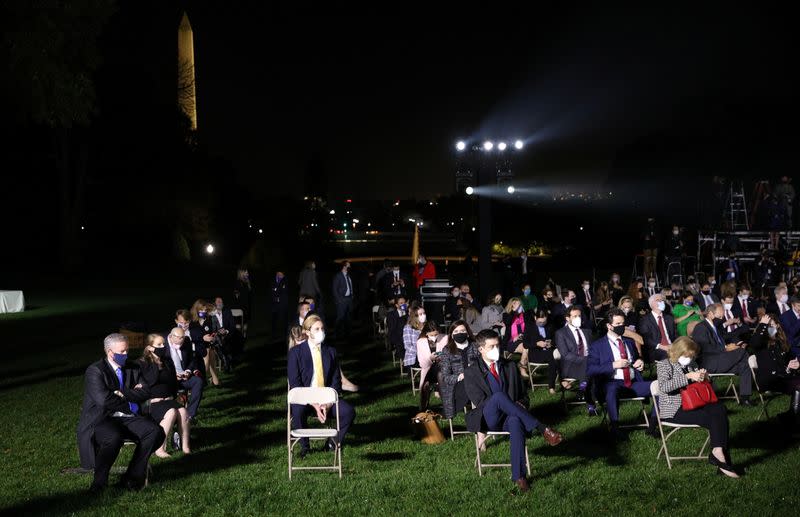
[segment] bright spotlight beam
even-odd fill
[[[472,186],[468,186],[467,188],[466,186],[465,193],[468,195],[473,195],[474,191],[474,189]]]
[[[214,246],[212,244],[208,244],[205,249],[206,253],[211,254],[213,254],[215,250]]]
[[[507,189],[508,194],[514,194],[515,190],[515,188],[512,184],[511,186],[508,186]]]
[[[466,146],[465,142],[461,141],[458,141],[456,144],[456,149],[459,151],[464,151],[466,147]]]
[[[507,144],[504,142],[499,142],[497,147],[499,151],[503,151],[507,148]]]
[[[484,142],[483,147],[485,151],[490,151],[492,150],[494,146],[493,142],[489,141],[485,141],[487,142]]]
[[[522,141],[520,140],[516,140],[514,144],[514,146],[517,150],[521,150],[522,149],[524,145]]]

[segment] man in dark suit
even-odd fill
[[[780,322],[786,335],[788,343],[791,348],[791,354],[796,357],[800,357],[800,297],[794,296],[790,299],[791,310],[781,315]]]
[[[643,359],[648,363],[665,359],[672,342],[677,336],[677,329],[673,317],[664,313],[666,303],[663,295],[659,293],[649,297],[650,313],[640,317],[637,328],[637,333],[642,336],[644,343],[642,350]]]
[[[288,285],[283,271],[277,271],[270,287],[270,297],[271,325],[272,341],[282,340],[287,335],[288,309],[289,305],[288,292]]]
[[[722,303],[720,299],[712,290],[709,281],[702,283],[699,296],[695,296],[699,307],[704,313],[709,305]]]
[[[215,297],[215,310],[211,317],[212,323],[212,329],[220,339],[223,344],[223,351],[229,359],[239,355],[243,347],[243,339],[240,333],[236,328],[236,324],[230,309],[225,307],[222,297]]]
[[[485,433],[489,431],[505,431],[510,433],[511,449],[512,480],[516,482],[521,491],[525,492],[529,490],[526,468],[525,441],[526,435],[536,429],[542,432],[546,442],[552,446],[561,442],[563,438],[558,432],[543,425],[528,410],[528,401],[527,388],[523,382],[516,365],[500,358],[500,337],[495,331],[488,329],[477,333],[476,342],[481,358],[464,371],[464,385],[466,393],[474,408],[466,416],[467,430],[476,433]]]
[[[384,302],[388,300],[394,299],[399,296],[407,297],[408,280],[401,273],[399,266],[393,265],[391,269],[381,280],[379,291],[380,297],[379,301]]]
[[[460,306],[459,302],[461,295],[459,286],[453,286],[451,289],[451,293],[445,300],[444,308],[446,319],[451,322],[460,319]]]
[[[576,296],[575,292],[571,290],[562,290],[563,298],[560,303],[554,305],[551,311],[550,318],[550,324],[555,329],[559,329],[565,325],[567,312],[575,304]],[[582,326],[587,327],[587,322],[582,321]]]
[[[619,418],[618,403],[619,397],[650,397],[650,382],[644,381],[641,372],[645,364],[639,356],[633,339],[623,337],[625,329],[625,315],[619,308],[611,308],[607,314],[606,323],[607,333],[590,345],[587,367],[587,374],[595,380],[599,394],[604,394],[612,432],[616,438],[625,438],[619,431],[618,422]]]
[[[205,384],[204,377],[205,366],[201,355],[195,351],[191,340],[182,327],[175,327],[165,337],[169,355],[175,365],[178,383],[181,388],[190,392],[187,408],[190,422],[194,423],[199,406],[202,399]]]
[[[740,404],[748,406],[755,405],[749,400],[752,390],[752,376],[749,368],[748,355],[742,342],[726,343],[726,336],[723,332],[722,322],[724,315],[724,307],[719,304],[713,304],[707,309],[704,320],[698,323],[693,330],[691,337],[700,348],[700,354],[696,361],[710,373],[736,373],[739,377],[739,386]],[[728,333],[727,337],[734,336]]]
[[[587,410],[590,416],[597,415],[592,392],[586,372],[591,336],[590,332],[586,329],[581,328],[582,311],[580,307],[574,306],[569,309],[567,317],[567,324],[555,332],[555,343],[561,357],[560,361],[561,375],[562,379],[569,378],[579,381],[578,400],[587,400]]]
[[[145,390],[134,387],[138,384],[137,370],[132,362],[128,364],[127,359],[128,341],[123,334],[111,334],[104,339],[105,357],[89,366],[85,374],[85,392],[77,432],[78,444],[82,469],[94,469],[94,477],[90,490],[94,492],[103,490],[107,485],[110,470],[125,440],[130,439],[136,441],[137,445],[127,471],[120,484],[130,489],[140,489],[144,484],[149,457],[164,441],[165,435],[161,427],[150,419],[138,415],[138,404],[150,398]]]
[[[594,297],[591,288],[591,280],[583,280],[580,294],[576,299],[576,304],[583,307],[583,317],[588,321],[593,323],[594,305]]]
[[[395,299],[395,307],[387,313],[387,335],[391,346],[396,352],[396,356],[401,358],[404,356],[405,350],[403,339],[403,328],[406,324],[408,317],[408,309],[406,297],[400,296]]]
[[[731,311],[734,317],[739,319],[748,327],[754,327],[756,324],[757,310],[759,306],[758,301],[750,298],[751,291],[749,285],[745,284],[741,284],[738,289],[738,296],[734,299]]]
[[[354,293],[353,283],[349,273],[350,271],[350,265],[349,261],[344,261],[341,265],[341,270],[334,275],[332,286],[333,295],[337,311],[336,325],[335,330],[337,339],[345,339],[349,337],[351,326]]]
[[[792,311],[788,299],[788,292],[786,286],[779,286],[774,289],[774,297],[766,307],[766,314],[777,314],[780,318],[784,313]]]
[[[290,349],[287,358],[287,370],[290,389],[298,387],[330,387],[342,393],[341,373],[335,349],[325,344],[324,325],[318,315],[307,316],[303,328],[307,331],[308,339]],[[315,414],[321,423],[326,423],[328,416],[336,417],[336,406],[309,405],[291,404],[291,424],[293,429],[305,427],[308,415]],[[355,411],[352,405],[339,398],[339,427],[338,442],[340,446],[344,443],[344,439],[355,417]],[[309,440],[301,440],[300,456],[305,457],[309,450]],[[330,440],[326,445],[326,449],[335,451],[335,444]]]

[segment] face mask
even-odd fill
[[[724,319],[722,318],[716,318],[716,317],[712,320],[715,326],[717,326],[721,325],[724,321]]]
[[[458,344],[467,344],[468,336],[469,335],[465,332],[461,332],[457,333],[454,333],[452,336],[454,341]]]
[[[579,316],[574,318],[573,318],[571,322],[571,325],[576,328],[580,328],[582,321],[581,317]]]
[[[493,361],[498,361],[500,356],[500,352],[498,348],[496,347],[488,351],[486,355],[489,360],[495,362]]]
[[[584,290],[589,290],[590,287],[589,284],[583,284],[583,286],[582,286]]]
[[[113,361],[118,365],[123,368],[127,360],[127,354],[121,354],[113,353]]]
[[[310,337],[312,338],[310,340],[317,344],[322,343],[325,339],[325,334],[324,330],[321,330],[316,333],[312,333]]]
[[[617,335],[619,336],[623,336],[625,331],[625,326],[623,325],[619,325],[617,326],[613,326],[612,328],[612,332]]]
[[[678,362],[681,366],[685,367],[687,366],[691,363],[692,359],[688,357],[682,356],[678,358]]]
[[[650,288],[654,288],[656,284],[654,283],[656,282],[652,282],[648,283],[648,285]]]
[[[206,317],[207,316],[207,312],[205,311],[199,311],[198,313],[198,317],[202,319]]]
[[[459,290],[455,290],[452,292],[452,296],[455,298],[456,298],[460,296],[460,292]]]
[[[521,305],[519,306],[518,307],[516,311],[518,313],[522,313],[524,309],[523,308]]]
[[[424,265],[426,263],[425,259],[420,258],[418,261],[418,262],[420,265]]]
[[[724,303],[724,307],[726,311],[730,311],[732,307],[732,303]]]
[[[185,323],[186,322],[182,323],[178,323],[178,327],[184,330],[187,330],[189,326],[189,323]]]
[[[310,311],[314,310],[315,305],[314,303],[310,303],[309,305],[309,309]]]
[[[657,304],[657,309],[660,311],[664,311],[665,309],[665,302],[661,301],[660,300]]]
[[[423,314],[418,316],[418,321],[421,323],[425,323],[427,320],[426,314]]]
[[[716,284],[716,282],[715,281],[711,281],[710,284],[710,286],[714,287]]]
[[[742,293],[740,297],[743,300],[747,300],[749,298],[749,294]]]
[[[770,337],[775,337],[775,336],[777,333],[777,328],[775,327],[768,327],[768,333]]]
[[[613,277],[612,280],[613,283],[618,283],[620,281],[619,277]]]
[[[786,303],[788,299],[788,295],[784,294],[778,300],[779,302],[784,304]]]
[[[166,355],[167,352],[166,347],[161,346],[163,347],[158,348],[154,348],[154,352],[153,350],[154,355],[160,359],[162,359],[167,356]]]
[[[688,307],[691,307],[693,305],[693,301],[688,300],[683,303]]]
[[[523,291],[524,296],[529,296],[531,292],[531,290],[526,288]]]
[[[625,308],[622,308],[623,313],[626,315],[631,311],[631,308],[627,307],[623,307]]]

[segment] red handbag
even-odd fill
[[[685,388],[681,390],[681,406],[684,411],[691,411],[712,403],[718,402],[713,386],[709,381],[691,383]]]

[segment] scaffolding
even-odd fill
[[[698,235],[697,258],[696,266],[698,274],[717,277],[720,264],[734,255],[740,266],[754,265],[760,260],[762,250],[766,249],[778,252],[779,242],[784,254],[784,265],[787,273],[791,276],[800,271],[800,260],[794,261],[800,257],[800,231],[769,232],[765,231],[700,231]]]

